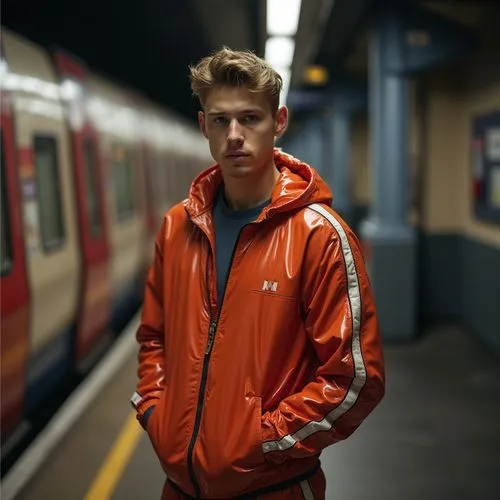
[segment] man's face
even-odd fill
[[[208,94],[205,101],[204,112],[199,112],[199,122],[201,130],[209,141],[210,149],[214,159],[220,166],[224,177],[246,177],[272,165],[274,138],[282,135],[286,129],[288,116],[286,107],[280,108],[274,117],[269,98],[266,94],[251,92],[245,87],[220,86],[213,89]]]

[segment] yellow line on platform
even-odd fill
[[[137,421],[135,413],[131,413],[127,419],[116,441],[101,466],[95,479],[85,497],[84,500],[109,500],[113,494],[126,466],[130,460],[133,453],[143,432],[143,430]]]

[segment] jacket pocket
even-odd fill
[[[228,468],[243,472],[247,472],[260,466],[265,462],[265,459],[262,447],[262,402],[260,397],[254,396],[247,396],[246,400],[249,408],[246,413],[246,419],[244,413],[236,416],[233,429],[229,431],[229,438],[225,446],[225,456],[233,459],[227,464]]]
[[[262,410],[260,398],[253,396],[246,396],[243,403],[238,404],[230,414],[221,414],[220,408],[211,407],[206,413],[206,417],[199,438],[199,445],[196,449],[197,456],[195,461],[199,469],[202,488],[206,494],[215,495],[217,490],[210,490],[218,485],[238,483],[247,477],[250,482],[253,476],[249,473],[266,463],[262,449],[262,428],[261,424]]]

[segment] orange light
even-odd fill
[[[328,72],[326,68],[322,66],[312,65],[306,68],[304,74],[304,79],[305,83],[309,84],[318,85],[324,85],[328,80]]]

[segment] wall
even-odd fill
[[[481,48],[463,61],[448,68],[435,71],[421,78],[417,83],[421,92],[418,107],[423,116],[424,131],[423,138],[424,156],[422,166],[422,188],[420,256],[421,274],[420,300],[423,319],[458,319],[488,344],[500,350],[500,328],[496,316],[500,303],[500,225],[478,220],[473,213],[470,193],[471,121],[474,115],[500,109],[500,37],[498,31],[483,25],[481,30],[483,38]]]
[[[408,222],[418,228],[419,288],[417,308],[422,324],[439,321],[456,321],[466,326],[469,331],[500,352],[500,325],[496,318],[500,303],[500,225],[476,219],[473,213],[471,193],[471,121],[474,115],[500,109],[500,31],[498,27],[498,16],[486,9],[477,9],[476,15],[470,21],[480,36],[480,47],[460,61],[432,70],[410,82],[409,89],[410,108],[408,173],[409,187],[409,200]],[[366,112],[353,116],[351,134],[351,195],[353,206],[353,229],[358,230],[360,221],[366,217],[371,200],[371,169],[369,123]]]

